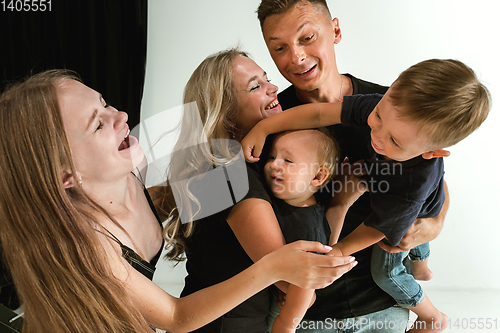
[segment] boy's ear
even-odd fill
[[[447,150],[441,149],[437,149],[439,150],[430,151],[422,154],[422,157],[425,159],[430,159],[440,157],[446,157],[450,156],[450,152]]]
[[[311,183],[311,185],[316,186],[321,186],[329,176],[330,172],[328,168],[324,166],[321,166],[318,170],[316,174]]]

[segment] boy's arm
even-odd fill
[[[348,210],[350,206],[339,205],[329,206],[325,213],[325,218],[326,216],[331,232],[331,234],[328,245],[332,246],[337,243],[339,237],[343,226],[345,217]]]
[[[327,254],[337,256],[345,256],[357,252],[370,246],[382,240],[385,236],[383,233],[371,227],[368,227],[363,223],[359,226],[351,233],[339,242],[333,246],[333,249]]]
[[[272,326],[271,333],[291,333],[295,332],[295,329],[302,319],[310,305],[314,294],[314,289],[304,289],[294,285],[289,285],[285,303],[281,309]]]
[[[358,161],[350,165],[347,156],[340,166],[337,174],[333,181],[333,192],[334,194],[325,213],[331,232],[329,243],[329,245],[333,245],[337,243],[348,210],[357,199],[366,192],[367,189],[366,182],[360,177],[366,173],[362,161]]]
[[[342,102],[335,103],[311,103],[298,106],[290,109],[268,118],[264,119],[257,123],[241,142],[242,147],[245,158],[248,162],[254,162],[258,161],[267,135],[281,132],[289,130],[295,130],[315,128],[338,124],[341,122]]]

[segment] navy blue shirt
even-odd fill
[[[375,228],[384,234],[391,245],[398,245],[405,233],[417,218],[430,218],[438,215],[445,201],[444,186],[444,167],[443,158],[424,159],[421,155],[403,162],[391,160],[384,160],[382,155],[377,154],[369,142],[367,143],[368,154],[365,159],[369,179],[370,203],[372,212],[364,221],[365,225]],[[383,96],[379,94],[344,96],[341,118],[342,126],[363,126],[368,127],[367,120],[370,114]]]

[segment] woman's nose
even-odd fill
[[[277,93],[278,90],[278,86],[275,85],[270,82],[268,82],[267,94],[269,95],[273,95]]]
[[[128,114],[125,112],[121,111],[117,111],[117,112],[114,117],[115,117],[115,123],[118,124],[122,124],[127,122],[128,120]]]

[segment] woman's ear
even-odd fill
[[[311,185],[320,187],[325,182],[328,177],[330,173],[329,169],[327,167],[323,166],[321,166],[318,170],[316,174],[311,183]]]
[[[76,178],[70,171],[66,170],[65,169],[62,173],[62,177],[63,183],[64,188],[67,189],[72,187],[75,186],[77,181],[82,185],[82,183],[81,176],[76,171]]]

